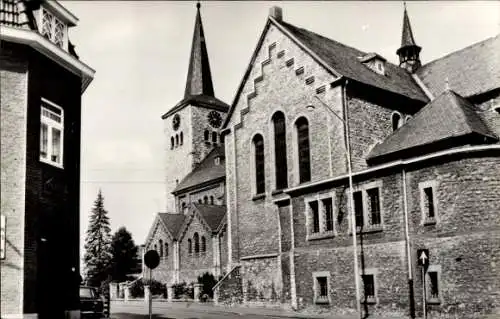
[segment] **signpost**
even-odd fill
[[[423,319],[427,319],[426,312],[426,291],[425,278],[425,274],[429,265],[429,257],[430,257],[428,249],[418,249],[417,251],[417,255],[418,265],[421,266],[422,275],[422,279],[423,309]]]
[[[145,253],[144,257],[144,261],[145,265],[149,268],[149,284],[151,290],[152,277],[152,270],[158,266],[160,259],[159,255],[156,250],[150,250]],[[149,311],[149,319],[153,318],[152,317],[152,295],[150,290],[148,303]]]

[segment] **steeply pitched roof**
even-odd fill
[[[282,21],[278,23],[282,26],[307,47],[316,54],[332,68],[342,75],[346,77],[365,84],[398,94],[408,97],[412,99],[427,102],[428,100],[426,96],[407,71],[387,61],[385,66],[386,74],[382,75],[375,72],[363,65],[359,58],[365,56],[366,53],[354,48],[345,45],[312,32]]]
[[[225,178],[225,169],[224,150],[223,146],[217,146],[204,158],[200,164],[179,183],[172,193],[175,194],[193,187],[221,178]],[[221,157],[220,163],[218,165],[214,162],[216,157]]]
[[[494,135],[476,112],[474,106],[464,98],[452,91],[448,90],[435,99],[418,112],[414,117],[385,139],[383,143],[376,145],[368,156],[369,160],[388,155],[397,153],[417,147],[426,146],[449,139],[474,134],[482,136],[491,141],[495,141],[499,139]]]
[[[178,233],[186,217],[184,214],[158,213],[159,216],[169,231],[175,239],[177,239]]]
[[[407,12],[406,7],[405,5],[403,21],[402,37],[401,44],[401,48],[412,46],[417,46],[415,41],[413,35],[409,18]]]
[[[190,55],[189,65],[186,82],[184,98],[161,117],[164,119],[188,105],[194,105],[202,107],[212,108],[223,112],[227,112],[230,106],[220,100],[215,98],[208,55],[201,16],[200,11],[200,4],[197,2],[197,11]]]
[[[192,205],[195,207],[205,220],[211,229],[212,231],[216,231],[223,220],[226,214],[226,205],[212,205],[193,203]]]
[[[422,81],[428,88],[435,97],[446,89],[447,81],[450,88],[462,96],[469,97],[490,91],[500,87],[500,34],[496,36],[477,43],[433,61],[419,68],[416,73]]]

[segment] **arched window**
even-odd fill
[[[184,201],[182,204],[182,209],[183,211],[186,207],[186,203]]]
[[[213,205],[214,205],[214,197],[212,196],[210,196],[210,204]]]
[[[191,254],[192,252],[192,243],[191,239],[188,239],[188,253]]]
[[[392,115],[392,130],[394,131],[398,129],[401,125],[402,119],[401,115],[397,112],[394,112]]]
[[[195,233],[193,237],[194,245],[194,252],[197,253],[198,253],[200,248],[199,237],[198,233]]]
[[[198,203],[201,204],[202,204],[202,199],[200,199],[202,198],[198,199]]]
[[[180,132],[180,145],[183,145],[183,132]]]
[[[205,195],[203,199],[204,203],[204,204],[208,204],[208,197],[206,196]]]
[[[154,248],[155,249],[153,250],[158,251],[157,245],[155,243]]]
[[[179,144],[179,138],[178,133],[177,135],[176,133],[175,140],[176,148]]]
[[[217,143],[217,134],[216,132],[212,132],[212,141],[213,143]]]
[[[174,147],[174,137],[171,137],[171,149],[175,148]]]
[[[206,240],[204,236],[202,236],[201,239],[201,252],[205,252],[206,250]]]
[[[159,242],[159,256],[162,257],[163,257],[163,240],[160,239]]]
[[[299,182],[302,183],[310,181],[311,177],[310,160],[310,150],[308,120],[304,117],[300,117],[296,122],[297,135],[298,149],[298,156],[299,178]]]
[[[169,248],[168,250],[169,246],[168,243],[165,243],[165,257],[168,257],[169,253]]]
[[[258,134],[253,139],[255,158],[255,171],[256,193],[260,194],[265,192],[265,182],[264,159],[264,144],[262,135]]]
[[[204,139],[205,141],[209,141],[209,132],[210,131],[206,130],[204,132]]]
[[[407,117],[406,115],[405,122],[405,123],[409,121],[411,118],[411,117],[409,114]]]
[[[274,129],[274,141],[275,163],[276,189],[282,189],[288,187],[287,178],[287,166],[286,143],[286,128],[285,117],[282,112],[276,112],[272,118]]]

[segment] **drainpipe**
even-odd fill
[[[407,259],[408,273],[408,281],[410,309],[410,317],[415,318],[414,289],[413,283],[412,264],[411,244],[410,240],[408,211],[407,198],[406,176],[406,172],[404,168],[402,170],[402,177],[403,199],[403,209],[405,221],[405,238]]]

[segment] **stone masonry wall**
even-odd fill
[[[150,240],[147,244],[146,251],[154,248],[156,244],[157,251],[160,256],[160,262],[157,268],[152,271],[153,279],[168,284],[173,283],[175,279],[174,274],[174,243],[173,239],[167,232],[163,225],[157,217],[155,221],[153,233]],[[162,240],[163,248],[163,255],[160,254],[159,240]],[[146,272],[147,273],[143,274],[144,278],[149,278],[149,271],[146,266]],[[168,254],[166,251],[165,243],[169,244],[168,245]]]
[[[24,232],[26,161],[26,139],[27,117],[28,64],[26,59],[17,52],[10,51],[2,45],[1,54],[0,85],[0,99],[1,111],[0,115],[1,131],[1,215],[6,216],[5,259],[1,260],[0,272],[1,276],[1,293],[0,302],[1,316],[8,314],[23,314],[23,304]]]

